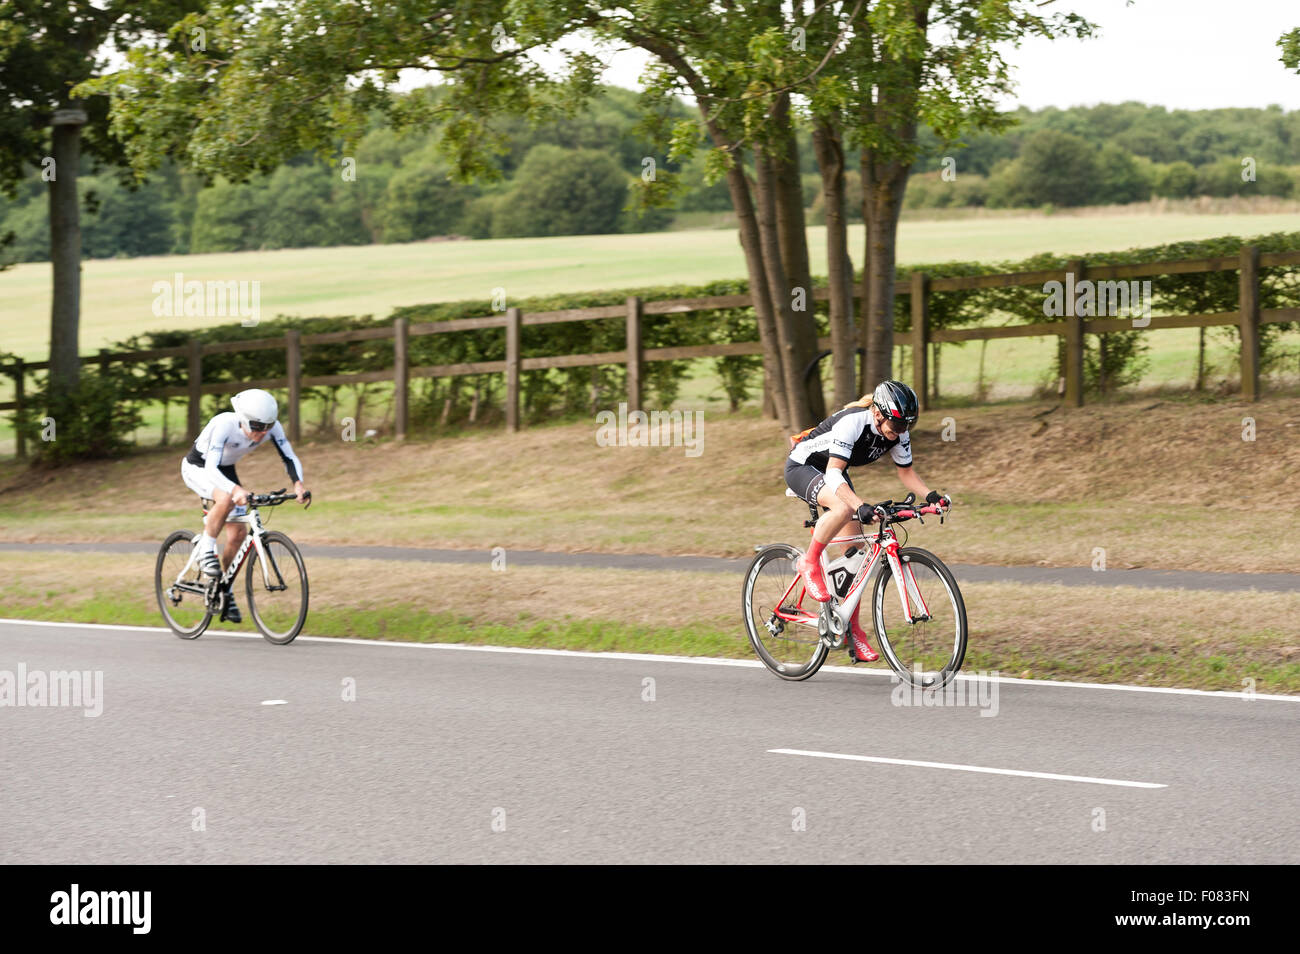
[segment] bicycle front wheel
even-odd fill
[[[817,624],[821,606],[807,592],[793,564],[802,553],[799,549],[784,543],[764,547],[755,557],[746,573],[742,596],[742,611],[749,639],[760,660],[780,678],[791,681],[800,681],[811,677],[825,661],[830,648],[819,637]]]
[[[947,567],[934,554],[919,548],[902,548],[899,553],[912,620],[908,621],[890,563],[884,562],[875,580],[873,595],[873,616],[875,631],[887,663],[904,682],[923,689],[942,689],[955,677],[963,661],[967,643],[967,618],[964,603],[955,579]]]
[[[267,559],[262,560],[254,546],[245,573],[248,604],[255,623],[266,640],[277,645],[289,644],[299,634],[305,622],[308,608],[308,582],[303,559],[297,546],[283,533],[271,530],[261,538]]]
[[[185,530],[178,530],[171,533],[164,541],[157,556],[155,572],[155,589],[159,607],[168,626],[180,639],[195,639],[205,631],[212,617],[204,596],[210,582],[202,575],[198,560],[192,558],[196,533]]]

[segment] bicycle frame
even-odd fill
[[[263,544],[263,537],[266,532],[261,522],[257,508],[250,508],[245,514],[227,517],[226,524],[243,523],[251,528],[230,564],[223,573],[218,582],[223,588],[231,585],[241,569],[250,548],[255,547],[259,556],[265,585],[268,590],[284,589],[285,585],[277,567],[273,565]],[[174,581],[173,587],[200,592],[205,590],[184,583],[183,579],[198,560],[201,538],[196,537],[189,559]],[[275,571],[277,585],[272,585],[268,569],[268,564]]]
[[[846,627],[861,602],[866,583],[882,554],[890,566],[905,618],[909,624],[929,618],[930,614],[913,576],[910,564],[902,561],[898,556],[899,544],[892,527],[887,526],[877,533],[833,538],[830,544],[845,545],[867,545],[871,548],[855,576],[848,593],[841,601],[832,590],[830,605],[842,614]],[[821,612],[821,603],[816,612],[810,613],[803,608],[803,601],[807,596],[806,588],[801,592],[792,615],[782,611],[795,587],[802,584],[801,578],[797,573],[782,597],[773,615],[784,621],[817,627]],[[828,564],[824,550],[821,558],[824,572]],[[915,601],[920,613],[913,613],[911,601]]]

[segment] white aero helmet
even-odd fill
[[[237,393],[231,400],[232,407],[238,416],[238,422],[241,429],[253,431],[268,429],[276,421],[278,414],[278,406],[274,397],[263,389],[249,389]]]

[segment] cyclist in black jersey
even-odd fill
[[[792,446],[785,465],[785,479],[792,492],[808,502],[827,508],[816,524],[808,550],[796,563],[808,591],[817,601],[827,602],[830,596],[822,565],[822,553],[827,544],[842,532],[850,536],[862,533],[862,525],[873,521],[870,507],[858,497],[845,473],[848,467],[871,463],[888,453],[898,468],[897,473],[904,486],[931,504],[951,505],[950,499],[930,489],[914,470],[909,430],[919,417],[919,404],[914,390],[899,381],[887,380],[878,385],[872,394],[849,404],[814,427],[792,438]],[[879,658],[870,646],[858,620],[861,603],[851,619],[850,652],[855,661],[873,661]]]

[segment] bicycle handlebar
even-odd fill
[[[291,492],[286,493],[287,487],[268,494],[248,494],[248,505],[253,507],[270,506],[275,506],[291,500],[296,500],[296,494]],[[311,500],[311,492],[307,490],[304,494],[304,501]]]
[[[948,509],[936,504],[927,504],[920,506],[915,506],[915,493],[909,493],[905,499],[897,504],[891,500],[886,500],[871,507],[876,522],[881,523],[888,522],[899,522],[915,518],[919,519],[924,515],[938,515],[942,519]]]

